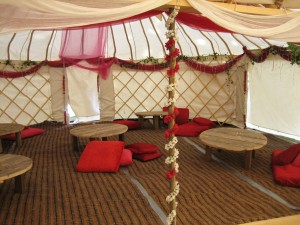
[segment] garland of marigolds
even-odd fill
[[[168,94],[168,100],[166,104],[168,107],[168,115],[164,117],[164,122],[168,124],[168,128],[165,132],[165,138],[168,139],[168,143],[165,146],[165,150],[168,151],[168,156],[164,162],[169,166],[169,170],[166,174],[166,178],[170,180],[170,194],[166,198],[167,203],[170,204],[170,212],[167,218],[167,225],[176,225],[176,209],[177,205],[176,198],[179,192],[179,184],[176,179],[176,175],[179,171],[179,166],[176,160],[179,156],[179,151],[176,147],[177,139],[174,134],[178,126],[175,122],[175,118],[178,113],[175,107],[175,103],[177,98],[176,94],[176,90],[177,82],[175,77],[175,73],[179,71],[179,66],[176,60],[177,57],[180,53],[178,49],[174,47],[177,40],[176,33],[178,32],[175,28],[175,18],[180,8],[177,6],[175,6],[170,15],[166,23],[166,27],[168,30],[165,36],[169,39],[165,45],[166,49],[169,50],[169,54],[166,56],[166,60],[169,64],[169,69],[167,70],[167,74],[169,78],[169,85],[167,85],[166,90]]]

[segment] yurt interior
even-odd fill
[[[50,0],[0,0],[0,33],[0,225],[220,225],[300,225],[300,34],[300,1],[284,0]]]

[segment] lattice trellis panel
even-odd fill
[[[181,106],[189,108],[191,118],[198,116],[208,118],[215,121],[226,122],[232,122],[233,118],[235,115],[235,106],[236,90],[235,86],[236,82],[236,74],[231,71],[232,75],[231,78],[233,82],[231,85],[228,81],[228,76],[226,72],[213,75],[193,70],[181,63],[181,69],[178,75],[178,89],[179,97],[177,101],[177,107]]]
[[[51,119],[52,110],[51,109],[51,93],[50,89],[49,76],[41,74],[38,71],[34,74],[30,75],[24,77],[11,79],[7,79],[1,78],[0,87],[1,92],[0,99],[1,104],[0,105],[1,113],[0,118],[0,122],[3,123],[16,122],[25,125],[29,125],[43,122],[43,121]]]
[[[123,68],[118,71],[114,71],[115,104],[115,109],[116,113],[115,117],[116,119],[123,118],[136,118],[134,112],[141,111],[157,111],[162,110],[163,105],[166,100],[166,93],[164,89],[168,82],[164,71],[140,71],[129,69]]]
[[[233,67],[230,71],[232,84],[229,84],[227,72],[213,75],[193,70],[181,62],[180,65],[180,71],[176,74],[178,81],[178,98],[176,103],[176,107],[188,107],[190,111],[190,118],[198,116],[209,118],[215,121],[231,123],[235,120],[236,114],[236,78],[243,73],[237,66]],[[116,109],[116,118],[136,118],[133,112],[141,111],[161,110],[167,100],[167,95],[165,91],[165,87],[168,82],[165,70],[152,72],[139,71],[123,68],[119,71],[114,73],[114,77]]]

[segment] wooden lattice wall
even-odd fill
[[[237,106],[242,104],[237,104],[237,95],[245,94],[237,92],[238,83],[236,78],[244,73],[238,66],[234,67],[230,70],[230,79],[234,82],[229,84],[229,77],[226,72],[212,75],[193,70],[181,62],[179,72],[177,76],[178,84],[178,99],[176,103],[176,107],[187,107],[190,111],[190,118],[197,116],[201,116],[216,121],[230,123],[243,123],[243,121],[237,121]],[[52,103],[51,88],[49,70],[39,71],[34,74],[20,78],[12,79],[7,79],[1,78],[0,87],[1,92],[0,99],[1,103],[0,122],[15,122],[27,125],[39,123],[48,120],[53,120],[53,114],[58,113],[52,110],[53,105]],[[167,100],[165,88],[168,82],[165,70],[159,71],[141,71],[119,67],[119,69],[113,70],[115,95],[115,119],[126,118],[136,118],[134,112],[141,111],[161,110]],[[239,109],[238,112],[243,114],[243,109]],[[59,114],[64,113],[61,109]],[[63,69],[61,68],[61,74],[63,74]],[[59,85],[60,80],[55,86]],[[56,95],[55,99],[59,99]],[[52,94],[58,91],[52,92]]]

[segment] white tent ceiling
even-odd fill
[[[164,12],[163,14],[140,20],[112,26],[108,33],[108,40],[106,52],[107,57],[115,57],[126,60],[140,60],[148,57],[161,58],[165,58],[165,49],[164,44],[167,40],[165,36],[166,29],[165,26],[167,16]],[[219,32],[211,32],[196,30],[185,25],[177,23],[176,27],[178,30],[178,45],[182,55],[189,56],[205,56],[217,54],[220,55],[239,55],[243,53],[242,47],[245,46],[250,50],[263,49],[269,47],[270,45],[287,46],[286,42],[270,40],[238,34],[234,34]],[[54,60],[59,60],[59,53],[61,42],[61,30],[38,30],[34,31],[27,31],[5,34],[0,35],[0,60],[20,60],[24,61],[29,60],[33,61]]]

